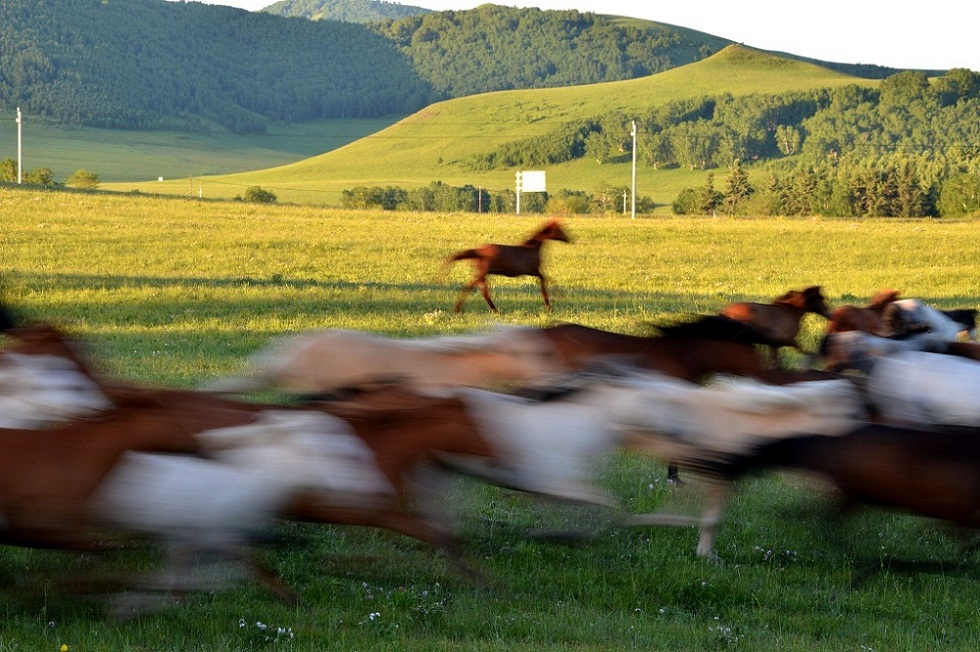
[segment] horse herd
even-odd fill
[[[256,578],[286,602],[298,599],[256,555],[254,545],[282,519],[386,528],[442,549],[465,571],[478,575],[431,488],[448,468],[503,487],[618,510],[618,500],[601,486],[600,459],[621,449],[638,450],[670,463],[672,480],[680,467],[706,478],[711,486],[701,515],[644,513],[626,518],[631,525],[697,525],[701,530],[696,553],[713,556],[715,532],[737,478],[767,469],[793,469],[819,475],[837,487],[843,500],[898,508],[967,528],[980,525],[980,411],[972,395],[980,369],[974,310],[946,313],[888,291],[864,306],[829,308],[819,286],[787,292],[770,303],[734,303],[719,313],[657,327],[654,335],[627,335],[574,324],[534,327],[510,326],[464,335],[399,340],[362,332],[330,329],[283,337],[250,357],[241,376],[218,379],[199,389],[149,387],[103,375],[76,339],[44,323],[23,323],[0,309],[3,344],[0,356],[0,543],[25,546],[97,551],[149,540],[168,549],[170,563],[157,577],[128,579],[129,587],[163,587],[168,598],[195,588],[194,565],[205,553],[244,560]],[[795,347],[805,314],[827,319],[827,332],[808,369],[781,366],[778,348]],[[260,400],[258,391],[276,388],[289,400]]]

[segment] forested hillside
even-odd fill
[[[260,132],[268,120],[287,123],[339,117],[366,117],[410,113],[437,100],[492,90],[586,84],[641,76],[695,60],[720,48],[726,41],[705,35],[704,42],[671,28],[641,22],[642,27],[620,25],[594,15],[486,5],[471,11],[433,13],[366,25],[330,20],[310,21],[199,3],[156,0],[3,0],[0,4],[0,107],[19,106],[28,114],[79,125],[134,129],[203,129],[216,122],[237,133]]]
[[[396,19],[418,14],[428,13],[432,10],[381,0],[280,0],[261,10],[275,15],[307,18],[313,20],[332,20],[361,23],[381,21],[387,19]]]
[[[432,89],[413,72],[410,60],[378,34],[353,23],[284,18],[220,6],[152,0],[3,0],[0,4],[0,107],[20,106],[25,112],[79,125],[135,129],[170,128],[205,128],[211,120],[239,133],[261,130],[266,120],[295,122],[334,117],[365,117],[412,112],[432,101]]]
[[[447,11],[384,21],[374,27],[378,32],[391,40],[412,60],[414,69],[439,93],[452,97],[519,88],[540,88],[587,84],[628,79],[649,75],[703,58],[722,48],[728,42],[705,34],[700,41],[683,36],[676,29],[651,23],[627,25],[612,22],[598,15],[571,11],[542,11],[538,9],[516,9],[487,4],[470,11]]]

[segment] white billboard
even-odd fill
[[[545,171],[520,171],[516,173],[517,179],[517,190],[520,192],[546,192],[546,175]]]

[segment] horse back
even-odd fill
[[[723,309],[720,315],[749,325],[772,340],[774,344],[789,346],[796,346],[796,339],[800,330],[800,324],[804,311],[787,305],[779,304],[766,304],[750,302],[741,302],[731,304]]]

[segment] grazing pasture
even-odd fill
[[[453,512],[466,553],[491,578],[485,585],[459,575],[450,559],[407,537],[368,529],[307,524],[284,524],[264,556],[304,601],[295,608],[279,604],[253,583],[234,590],[191,595],[186,605],[126,623],[111,622],[100,600],[73,593],[63,582],[105,567],[153,568],[152,552],[132,551],[108,557],[5,547],[0,553],[0,650],[256,650],[260,649],[463,650],[754,649],[803,650],[966,649],[980,637],[980,561],[955,534],[928,520],[873,509],[840,519],[818,486],[798,476],[769,474],[741,483],[717,537],[719,563],[695,557],[696,529],[626,527],[601,508],[559,504],[466,479],[452,480]],[[23,316],[59,323],[88,342],[91,355],[109,373],[145,383],[190,387],[242,370],[246,357],[276,336],[316,328],[359,329],[399,338],[468,333],[496,324],[552,325],[566,321],[630,334],[647,334],[644,327],[693,313],[716,313],[733,301],[767,302],[790,289],[819,285],[831,309],[842,304],[864,305],[885,286],[940,308],[976,308],[980,302],[980,228],[976,221],[678,218],[573,218],[562,222],[575,244],[544,251],[554,311],[545,311],[534,279],[491,279],[497,315],[475,301],[463,315],[452,312],[458,289],[470,276],[462,265],[443,280],[439,267],[445,257],[476,242],[516,242],[539,224],[541,216],[376,213],[155,198],[0,189],[0,270],[4,296]],[[702,487],[693,478],[681,487],[667,486],[665,464],[624,452],[609,463],[604,483],[632,512],[697,510]],[[798,341],[812,352],[826,328],[825,318],[807,314]],[[565,530],[586,527],[592,536],[574,543],[529,535],[529,530]]]

